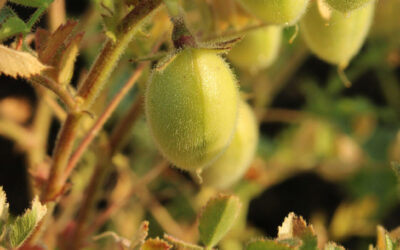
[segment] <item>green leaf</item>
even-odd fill
[[[0,187],[0,243],[2,239],[3,239],[6,227],[5,226],[8,219],[9,213],[9,205],[7,202],[6,198],[6,194],[3,189],[1,185]]]
[[[237,216],[238,216],[240,210],[241,204],[238,198],[234,196],[230,195],[220,195],[215,198],[211,199],[207,204],[202,213],[200,217],[200,222],[199,226],[200,238],[203,243],[209,248],[210,248],[216,245],[230,229],[233,225]]]
[[[247,245],[246,250],[288,250],[293,249],[288,246],[284,244],[271,240],[266,239],[262,239],[260,240],[256,240],[251,242]]]
[[[38,197],[35,197],[32,203],[32,208],[25,211],[24,215],[17,217],[13,223],[9,226],[8,231],[8,237],[9,243],[12,248],[17,248],[22,245],[25,240],[29,237],[36,227],[47,211],[47,207],[41,204]]]
[[[28,30],[27,26],[23,20],[21,20],[13,10],[7,6],[0,10],[0,40],[3,40],[12,36],[16,35],[16,34],[25,32]]]
[[[7,1],[11,2],[25,6],[29,7],[33,7],[37,8],[42,7],[47,7],[54,1],[52,0],[9,0]]]

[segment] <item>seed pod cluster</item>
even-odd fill
[[[220,189],[224,189],[228,188],[243,176],[250,165],[255,153],[258,140],[258,126],[253,112],[248,104],[241,100],[239,108],[239,114],[237,127],[232,141],[227,149],[222,156],[218,158],[216,162],[204,170],[202,177],[205,185],[211,186]]]
[[[359,8],[368,3],[374,1],[372,0],[325,0],[328,5],[338,11],[345,13],[352,11]]]
[[[306,43],[312,52],[316,54],[321,59],[333,64],[345,67],[353,57],[357,54],[364,42],[368,33],[373,18],[374,8],[374,3],[372,2],[363,7],[362,7],[347,14],[331,9],[325,16],[320,6],[314,1],[305,15],[300,22],[300,26],[301,32]]]
[[[301,17],[305,13],[309,0],[238,0],[246,10],[261,20],[269,24],[286,25],[291,25],[296,23]]]
[[[233,48],[229,53],[228,57],[233,64],[239,67],[247,70],[251,72],[256,72],[262,69],[269,67],[276,59],[278,55],[281,43],[282,37],[282,28],[279,26],[270,26],[258,29],[250,32],[237,44]]]
[[[236,123],[238,110],[238,90],[236,79],[228,65],[214,50],[189,48],[185,48],[167,61],[158,66],[153,72],[147,88],[145,104],[146,114],[151,133],[157,146],[164,156],[179,168],[193,172],[209,165],[226,149],[232,137]]]

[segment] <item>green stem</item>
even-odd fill
[[[139,5],[134,8],[122,21],[118,29],[117,39],[115,42],[110,39],[107,41],[101,53],[97,59],[85,82],[80,87],[77,94],[84,99],[83,109],[89,109],[99,93],[104,86],[111,73],[116,66],[117,62],[139,27],[148,15],[149,15],[161,4],[162,0],[149,0],[147,1],[140,1]]]
[[[46,11],[47,7],[41,7],[37,9],[32,15],[28,21],[27,24],[28,31],[26,32],[30,32],[30,31],[34,25],[39,19],[44,12]]]

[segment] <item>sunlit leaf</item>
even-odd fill
[[[16,248],[22,245],[25,240],[30,236],[42,218],[43,218],[47,211],[47,207],[41,204],[38,197],[35,197],[32,203],[31,209],[26,210],[23,215],[16,218],[14,222],[10,225],[8,233],[8,237],[9,243],[11,247]]]
[[[202,241],[207,247],[211,247],[216,245],[230,229],[233,225],[238,215],[240,210],[241,204],[238,198],[234,196],[226,195],[220,195],[215,198],[211,199],[207,204],[202,213],[200,219],[199,229],[201,242]]]
[[[81,33],[73,38],[62,53],[60,60],[58,62],[58,83],[65,86],[68,85],[73,75],[75,61],[78,55],[79,51],[79,45],[83,37],[83,33]]]
[[[29,53],[15,50],[2,45],[0,45],[0,74],[4,74],[15,78],[19,76],[21,77],[28,78],[33,75],[38,74],[43,70],[47,68],[46,66],[41,63],[38,59]]]

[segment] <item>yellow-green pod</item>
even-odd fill
[[[227,63],[214,50],[187,48],[177,53],[174,57],[163,63],[153,71],[146,93],[145,107],[148,123],[156,145],[166,158],[178,167],[192,172],[200,169],[208,165],[220,155],[228,145],[232,137],[237,119],[238,107],[238,89],[236,79]]]
[[[309,0],[238,0],[246,10],[263,21],[270,24],[287,25],[292,25],[296,23],[302,16],[305,13]]]
[[[220,189],[224,189],[228,188],[243,176],[253,160],[258,140],[258,126],[253,112],[249,105],[243,101],[240,101],[238,122],[232,142],[224,153],[209,167],[205,169],[202,174],[203,182],[204,185],[211,186]]]
[[[251,31],[244,37],[242,41],[238,42],[229,53],[228,57],[232,63],[240,68],[245,69],[251,72],[256,72],[262,69],[269,67],[277,58],[281,43],[282,37],[282,28],[279,26],[267,26],[269,27],[262,28],[255,30]]]
[[[347,14],[342,13],[333,9],[324,14],[315,1],[311,5],[307,13],[300,22],[300,31],[309,49],[321,59],[329,63],[345,67],[354,56],[358,53],[364,42],[370,28],[373,17],[374,9],[374,4],[370,3],[363,7]]]
[[[375,0],[325,0],[328,5],[336,10],[341,11],[339,12],[347,13],[354,10],[359,8],[368,3],[373,1]]]

